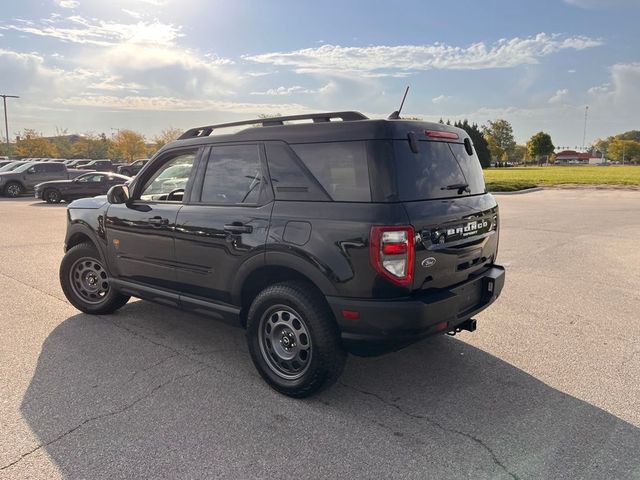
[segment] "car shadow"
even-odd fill
[[[256,373],[245,347],[244,331],[212,320],[136,300],[110,316],[75,315],[62,322],[45,340],[33,375],[21,405],[21,412],[39,444],[21,447],[2,463],[9,471],[37,451],[45,451],[65,478],[196,478],[219,477],[246,478],[281,476],[287,477],[456,478],[637,478],[640,473],[640,429],[611,414],[554,388],[498,358],[452,337],[435,337],[393,354],[369,359],[350,357],[343,375],[334,387],[308,400],[292,400],[270,390]]]
[[[45,201],[37,201],[35,202],[30,204],[29,206],[34,207],[47,207],[54,208],[67,207],[69,204],[63,201],[59,203],[55,204],[48,203]]]

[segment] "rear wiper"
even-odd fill
[[[468,184],[462,183],[458,183],[460,184],[455,184],[449,185],[445,187],[441,187],[441,190],[457,190],[458,195],[464,193],[462,192],[471,193],[470,189]]]

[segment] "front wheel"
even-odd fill
[[[55,189],[50,189],[46,191],[45,191],[43,196],[44,196],[45,201],[50,204],[55,204],[60,203],[61,199],[61,192]]]
[[[341,344],[338,328],[331,312],[320,294],[312,290],[309,286],[299,282],[282,282],[268,287],[258,294],[249,310],[247,322],[247,340],[253,362],[260,374],[272,388],[286,395],[299,398],[309,396],[334,383],[342,372],[346,359],[346,353]]]
[[[95,247],[89,243],[81,243],[68,250],[61,263],[59,275],[62,289],[69,302],[80,311],[91,314],[107,314],[115,311],[126,304],[130,297],[121,294],[111,287],[109,276]]]
[[[5,190],[4,192],[7,197],[15,198],[19,196],[23,193],[24,190],[21,184],[17,182],[10,182],[5,186]]]

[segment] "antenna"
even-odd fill
[[[388,119],[399,119],[400,117],[400,113],[402,109],[407,95],[409,90],[409,86],[407,86],[404,93],[402,100],[402,101],[398,110],[393,112],[391,115],[389,115]]]
[[[587,119],[588,111],[589,107],[587,106],[585,107],[584,126],[583,131],[582,150],[586,149],[585,148],[586,135],[587,125]]]

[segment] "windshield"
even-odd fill
[[[407,201],[433,199],[455,197],[485,193],[484,179],[480,164],[475,152],[470,157],[466,152],[464,145],[455,143],[423,141],[419,141],[419,152],[415,155],[411,150],[408,141],[394,141],[395,147],[396,167],[399,199]]]
[[[0,167],[0,172],[6,172],[11,171],[23,164],[22,162],[13,162],[8,164],[7,164],[2,167]]]
[[[29,168],[35,164],[33,163],[27,163],[19,166],[12,171],[19,172],[23,172],[27,170]]]

